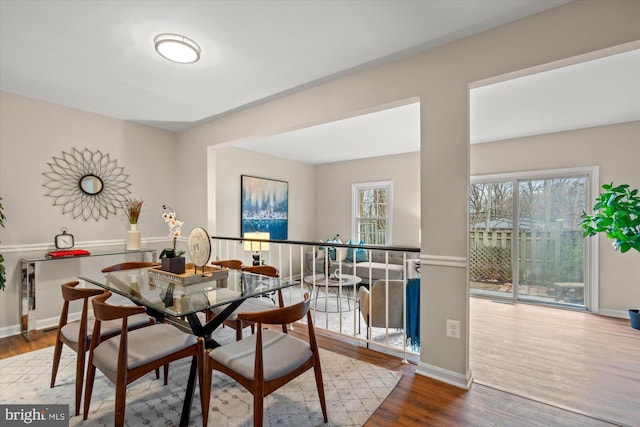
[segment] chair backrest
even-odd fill
[[[62,296],[64,301],[59,321],[58,329],[60,329],[68,323],[69,303],[72,301],[83,299],[83,302],[80,323],[78,342],[82,349],[84,349],[84,339],[87,335],[88,303],[88,298],[105,293],[104,289],[86,288],[77,288],[79,281],[71,281],[61,285]]]
[[[132,315],[145,313],[146,311],[145,307],[139,306],[118,306],[107,304],[105,301],[113,295],[110,291],[106,291],[92,299],[93,311],[95,319],[91,347],[95,348],[99,343],[101,331],[101,322],[111,320],[122,319],[121,335],[123,335],[126,341],[126,336],[128,329],[128,325],[127,318]]]
[[[63,298],[66,302],[90,297],[102,294],[104,291],[103,289],[87,288],[79,288],[75,287],[80,283],[77,281],[71,281],[61,285],[61,289]]]
[[[266,265],[261,265],[257,266],[246,266],[242,267],[242,271],[251,273],[258,274],[270,277],[279,277],[279,272],[277,268],[272,266]]]
[[[215,266],[224,267],[229,269],[240,270],[243,268],[243,263],[241,260],[231,259],[229,260],[224,260],[212,261],[211,264]]]
[[[259,312],[252,312],[238,313],[237,319],[258,323],[260,325],[264,324],[269,325],[274,325],[291,324],[301,319],[309,313],[310,303],[309,295],[305,292],[304,300],[292,305],[274,309],[270,309]]]
[[[364,287],[359,288],[360,310],[369,326],[374,327],[386,327],[386,306],[387,302],[386,295],[386,280],[376,280],[371,288],[371,292]],[[389,292],[388,303],[388,328],[403,328],[403,315],[404,301],[403,292],[404,288],[403,284],[403,280],[388,280],[388,287]],[[369,299],[371,299],[371,314],[369,311]]]
[[[137,314],[145,313],[146,311],[145,307],[132,305],[122,306],[110,305],[105,301],[113,295],[110,291],[104,291],[102,294],[92,299],[92,303],[95,317],[97,321],[105,321],[123,318]]]
[[[101,270],[103,273],[108,272],[136,269],[154,267],[158,267],[162,265],[160,263],[150,262],[125,262],[106,267]]]

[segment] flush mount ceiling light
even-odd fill
[[[159,34],[154,40],[156,51],[163,57],[171,61],[184,64],[196,63],[199,59],[201,50],[197,43],[187,37],[177,34]]]

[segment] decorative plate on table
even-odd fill
[[[188,238],[188,250],[189,256],[193,264],[197,267],[203,267],[208,263],[211,253],[211,243],[210,238],[206,230],[201,227],[196,227],[191,232]]]

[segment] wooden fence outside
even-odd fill
[[[570,268],[574,264],[580,265],[580,260],[575,257],[583,257],[583,247],[582,235],[579,230],[555,231],[523,231],[519,233],[520,283],[535,283],[540,284],[555,281],[579,281],[583,279],[581,269]],[[470,277],[472,281],[505,283],[512,281],[512,264],[511,255],[513,234],[512,230],[470,230]]]

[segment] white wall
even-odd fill
[[[99,245],[106,245],[107,249],[124,248],[128,222],[124,214],[110,215],[108,219],[93,220],[73,219],[70,214],[62,214],[61,208],[53,206],[53,199],[44,195],[49,191],[42,186],[48,179],[42,174],[50,169],[46,164],[74,148],[99,150],[117,162],[129,176],[131,196],[145,201],[138,226],[142,233],[144,246],[163,247],[162,241],[167,238],[168,230],[162,218],[162,203],[173,204],[178,170],[173,162],[176,148],[176,139],[174,133],[53,104],[42,102],[0,91],[0,195],[3,199],[7,220],[5,229],[0,229],[0,238],[7,271],[7,287],[0,295],[0,336],[17,333],[20,271],[19,258],[41,256],[53,248],[53,239],[63,226],[75,235],[76,247],[88,247],[95,252],[103,250]],[[94,272],[100,267],[121,261],[122,257],[82,259],[39,263],[37,270],[37,318],[44,321],[39,327],[56,325],[61,308],[60,283],[73,280],[83,272]]]
[[[638,163],[640,156],[640,121],[609,126],[604,126],[578,130],[489,143],[471,145],[471,174],[475,175],[556,169],[598,165],[600,185],[614,181],[617,184],[628,184],[635,188],[640,188],[640,171]],[[624,254],[616,253],[611,246],[611,241],[599,235],[599,308],[601,313],[620,316],[627,316],[627,309],[640,307],[640,253],[633,251]]]
[[[317,208],[316,229],[313,240],[324,240],[339,233],[342,241],[346,242],[351,238],[352,196],[352,184],[379,181],[393,181],[393,191],[392,244],[398,246],[419,247],[418,231],[420,227],[420,154],[417,152],[405,154],[318,165],[316,177],[316,204]]]

